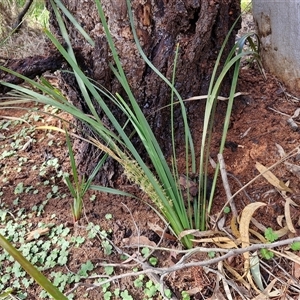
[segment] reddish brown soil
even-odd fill
[[[62,224],[70,228],[70,236],[87,235],[82,228],[89,222],[100,225],[101,229],[110,231],[110,239],[117,247],[132,255],[137,250],[126,246],[133,242],[129,239],[141,235],[157,244],[160,238],[150,227],[152,223],[164,228],[164,224],[153,210],[139,200],[93,192],[86,196],[84,202],[84,217],[74,226],[70,209],[72,198],[65,185],[53,169],[49,168],[43,177],[38,174],[39,168],[47,159],[57,157],[61,170],[70,172],[70,165],[64,135],[57,133],[48,133],[32,128],[31,135],[36,141],[24,150],[18,150],[15,154],[0,161],[0,178],[1,204],[14,214],[20,207],[25,208],[24,214],[31,212],[33,205],[40,205],[46,198],[52,187],[43,185],[47,179],[59,186],[60,196],[50,198],[41,217],[33,215],[30,221],[37,226],[38,222]],[[287,123],[287,115],[292,116],[299,105],[299,100],[290,97],[275,78],[267,73],[267,80],[256,70],[244,68],[241,72],[238,91],[248,93],[235,99],[230,127],[227,138],[228,146],[223,153],[227,171],[233,174],[243,186],[258,174],[254,163],[259,162],[268,167],[281,160],[275,144],[280,144],[287,153],[299,146],[300,131],[294,131]],[[254,216],[265,226],[276,230],[280,228],[275,218],[284,214],[284,198],[265,179],[260,178],[244,189],[248,196],[241,192],[233,199],[239,214],[248,203],[261,201],[268,205],[258,210]],[[199,288],[193,299],[222,299],[220,298],[211,298],[215,287],[215,275],[211,273],[207,274],[199,267],[174,273],[167,278],[166,282],[179,298],[182,290]],[[82,263],[91,260],[95,265],[103,262],[120,263],[120,257],[114,249],[114,254],[108,256],[104,254],[99,242],[87,242],[79,248],[72,248],[67,267],[69,271],[76,272]],[[299,177],[292,173],[281,163],[271,171],[283,181],[289,180],[293,193],[289,195],[295,203],[300,205],[300,192]],[[122,290],[127,289],[135,299],[143,299],[143,292],[133,286],[133,276],[113,282],[112,286],[118,287]],[[222,183],[220,178],[212,209],[212,222],[227,200]],[[18,133],[28,125],[24,123],[1,131],[0,148],[15,141],[13,134]],[[156,251],[160,266],[169,267],[177,261],[179,256],[163,251]],[[40,191],[36,194],[30,193],[20,195],[17,205],[12,202],[16,199],[15,188],[22,181],[25,187],[33,186]],[[0,116],[23,118],[25,110],[0,110]],[[292,206],[291,217],[297,232],[294,236],[299,235],[299,210]],[[219,143],[222,124],[216,124],[212,150],[217,148]],[[180,245],[175,241],[166,237],[159,246],[180,249]],[[103,299],[102,289],[94,289],[88,292],[88,299]],[[229,182],[232,194],[241,187],[237,180],[229,176]],[[85,299],[86,287],[76,289],[76,299]],[[60,125],[58,121],[46,115],[43,119],[46,125]],[[30,299],[37,299],[40,288],[27,290]],[[133,186],[123,186],[122,189],[132,193],[136,192],[143,197]],[[17,168],[21,157],[26,157],[27,161],[18,172]],[[299,165],[299,155],[292,157],[289,162]],[[115,274],[125,273],[127,268],[116,268]],[[236,258],[235,266],[238,271],[242,258]],[[93,271],[98,275],[104,272],[100,266]],[[213,150],[210,155],[217,162],[217,152]],[[196,256],[195,260],[207,259],[206,255]],[[113,218],[109,220],[105,219],[106,214],[112,214]],[[93,202],[89,198],[93,193],[97,196]],[[223,112],[221,102],[217,113]],[[23,137],[21,143],[26,144],[27,138]],[[36,170],[31,169],[33,165],[39,166]],[[67,272],[65,268],[57,267],[56,271],[60,269]],[[283,289],[283,285],[278,284],[278,289]],[[41,120],[34,123],[41,126]],[[47,276],[53,270],[44,272]],[[93,283],[91,279],[83,282]],[[62,112],[60,117],[67,118]],[[55,218],[50,217],[55,213]]]

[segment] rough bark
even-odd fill
[[[195,0],[132,0],[131,2],[139,39],[147,56],[153,63],[167,78],[171,78],[176,44],[180,44],[180,55],[177,67],[176,87],[183,98],[206,94],[214,64],[225,37],[233,23],[240,13],[240,0],[207,0],[203,1]],[[134,94],[145,114],[166,155],[170,152],[170,128],[169,109],[154,112],[159,108],[168,104],[170,100],[170,90],[145,63],[136,49],[130,27],[125,0],[101,0],[107,17],[107,21],[129,82]],[[120,84],[113,75],[108,64],[112,59],[98,14],[93,0],[80,1],[64,0],[65,5],[94,40],[96,44],[94,48],[90,46],[68,20],[66,20],[69,33],[74,47],[81,49],[81,63],[88,75],[112,92],[123,94]],[[89,173],[94,166],[97,155],[87,144],[79,146],[81,153],[79,160],[83,172]],[[199,102],[192,102],[187,104],[190,124],[195,133],[201,124],[203,108],[203,104]],[[177,118],[176,126],[178,142],[182,139],[182,124],[179,108],[176,112]],[[101,173],[102,181],[106,177],[113,178],[116,166],[108,162],[107,173]],[[58,27],[48,1],[47,5],[51,12],[50,22],[55,33],[59,36]],[[68,75],[63,80],[69,90],[76,90],[76,85]],[[87,110],[82,101],[77,90],[73,95],[72,101],[80,104],[83,110]],[[232,34],[225,55],[232,46],[236,35]]]
[[[27,57],[23,59],[10,59],[2,58],[3,62],[3,66],[10,69],[31,79],[33,79],[37,76],[41,76],[47,71],[54,72],[62,67],[64,63],[64,59],[62,55],[56,50],[54,51],[50,51],[47,56],[39,56]],[[0,70],[0,80],[8,83],[19,84],[24,81],[20,78]],[[11,89],[3,85],[0,85],[0,93],[5,93]],[[0,56],[0,64],[1,62],[1,58]]]

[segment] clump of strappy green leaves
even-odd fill
[[[32,90],[11,84],[2,82],[2,84],[11,87],[23,94],[23,98],[52,105],[67,112],[88,125],[99,139],[89,138],[90,142],[115,159],[123,166],[125,173],[132,182],[137,183],[153,202],[171,227],[175,235],[179,235],[184,229],[194,228],[204,230],[206,225],[207,216],[211,207],[218,168],[217,166],[212,192],[208,203],[206,199],[206,176],[201,176],[207,172],[211,133],[217,99],[223,79],[230,69],[234,67],[234,71],[224,126],[223,137],[219,152],[223,152],[236,87],[241,58],[246,55],[253,55],[258,59],[257,46],[253,43],[250,33],[239,39],[228,56],[217,78],[217,72],[224,49],[230,35],[231,31],[227,35],[216,62],[208,92],[204,120],[203,135],[201,145],[200,160],[197,162],[193,141],[191,135],[186,111],[183,100],[175,88],[176,74],[176,66],[179,44],[176,50],[173,75],[170,80],[163,76],[146,57],[141,47],[135,30],[133,17],[129,0],[127,0],[128,12],[132,31],[137,49],[144,60],[158,76],[162,80],[170,87],[171,93],[170,101],[173,155],[171,168],[163,156],[162,151],[148,123],[146,118],[133,95],[125,74],[106,21],[100,0],[95,0],[99,14],[114,61],[115,68],[111,63],[110,67],[124,88],[129,102],[125,101],[119,94],[113,95],[107,90],[98,88],[84,73],[78,66],[66,28],[58,8],[69,18],[93,47],[94,43],[84,31],[59,0],[51,1],[63,37],[68,47],[63,47],[55,37],[46,28],[45,31],[48,37],[61,53],[72,68],[82,95],[92,115],[85,114],[69,102],[61,95],[48,85],[41,84],[1,67],[4,70],[22,78],[34,87],[42,91],[42,95]],[[184,139],[185,143],[186,177],[191,173],[199,173],[199,194],[197,200],[188,199],[188,211],[186,208],[180,188],[178,184],[179,178],[178,169],[176,163],[177,159],[173,112],[175,101],[181,106],[181,110],[185,133]],[[154,168],[155,172],[151,171],[135,148],[130,138],[104,101],[103,96],[108,98],[122,110],[128,121],[132,125],[142,141]],[[101,108],[114,127],[115,131],[111,131],[104,125],[93,104],[94,99]],[[191,236],[184,236],[181,242],[188,248],[192,247]],[[243,52],[243,47],[247,40],[250,44],[252,51]],[[192,206],[193,214],[188,213]]]

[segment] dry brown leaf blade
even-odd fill
[[[286,258],[298,264],[300,264],[300,257],[297,255],[289,251],[283,251],[285,252],[280,251],[277,251],[273,249],[270,249],[270,251],[271,251],[275,254],[282,257]]]
[[[272,292],[272,290],[275,284],[278,280],[277,278],[276,278],[272,280],[269,285],[265,288],[264,293],[264,294],[261,294],[251,300],[267,300],[273,297],[277,297],[281,295],[280,292],[281,291],[276,290]],[[264,295],[265,293],[267,295]]]
[[[263,235],[262,235],[258,232],[254,230],[249,228],[249,232],[253,235],[256,236],[261,243],[266,243],[267,241]]]
[[[278,237],[279,238],[289,233],[290,230],[289,230],[287,226],[284,227],[274,232]]]
[[[239,282],[245,286],[247,290],[250,290],[250,284],[234,269],[225,261],[224,264],[224,266],[228,272],[232,274],[238,282]]]
[[[291,205],[296,206],[298,206],[290,197],[286,196],[286,191],[285,193],[283,190],[282,195],[285,200],[285,204],[284,209],[285,219],[287,224],[287,228],[293,233],[296,233],[291,216],[291,211],[290,209]]]
[[[293,266],[293,276],[297,279],[299,279],[300,277],[300,264],[296,263],[294,263]]]
[[[281,256],[285,256],[284,257],[289,259],[294,262],[298,264],[300,264],[300,257],[294,253],[289,251],[284,251],[284,255],[282,252],[281,255]],[[274,251],[272,252],[278,253],[276,250],[276,252]]]
[[[286,186],[284,182],[279,179],[267,168],[263,165],[258,162],[256,162],[256,168],[260,173],[268,182],[279,190],[288,192],[293,193],[293,191],[287,186]]]
[[[189,230],[185,230],[181,232],[178,236],[178,239],[181,240],[184,236],[189,235],[193,235],[195,237],[205,237],[212,236],[216,234],[223,234],[219,231],[217,230],[212,230],[202,231],[195,229],[191,229]]]
[[[132,236],[128,238],[125,238],[122,240],[124,244],[129,245],[143,245],[155,247],[156,245],[156,243],[152,241],[151,241],[145,236]]]
[[[42,236],[48,234],[50,230],[51,229],[47,227],[45,228],[39,228],[28,233],[26,240],[26,242],[29,242],[35,239],[36,239],[36,237]]]
[[[230,227],[232,231],[232,233],[236,238],[240,238],[240,233],[237,226],[237,218],[234,216],[233,216],[230,223]]]
[[[240,225],[239,229],[241,237],[242,243],[242,248],[244,248],[250,246],[249,226],[252,216],[257,209],[267,204],[260,202],[256,202],[248,205],[243,209],[240,220]],[[244,265],[244,276],[246,275],[249,282],[252,287],[259,293],[261,293],[260,292],[255,285],[252,279],[250,271],[250,256],[249,252],[245,252],[243,255],[245,260]]]
[[[300,178],[300,166],[298,165],[293,164],[288,162],[286,162],[284,163],[288,171],[291,172],[291,173],[299,178]]]
[[[226,294],[228,300],[233,300],[230,290],[229,285],[227,281],[226,277],[224,273],[224,268],[223,270],[224,265],[223,261],[220,261],[218,264],[218,269],[220,273],[221,275],[222,273],[222,278],[219,274],[218,276],[220,276],[223,284],[224,290]]]
[[[276,143],[275,145],[276,145],[278,152],[280,156],[280,158],[284,158],[286,155],[286,154],[282,146]]]
[[[240,240],[238,239],[234,241],[228,237],[222,236],[221,237],[217,237],[198,239],[194,239],[191,241],[198,243],[213,243],[217,245],[219,247],[224,249],[228,249],[237,248],[240,243]]]
[[[278,215],[276,219],[277,222],[280,227],[283,227],[283,223],[284,215]]]
[[[299,116],[300,112],[300,108],[297,108],[294,113],[292,117],[293,118],[297,118]]]
[[[150,229],[156,233],[160,238],[164,238],[172,241],[176,241],[178,239],[175,236],[165,232],[166,231],[162,229],[159,225],[149,222],[147,223],[149,227],[149,229]]]

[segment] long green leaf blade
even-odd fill
[[[42,273],[34,266],[16,249],[11,245],[11,243],[6,240],[5,237],[0,234],[0,246],[8,252],[23,268],[31,277],[35,279],[35,281],[51,295],[54,299],[61,300],[67,300],[68,298],[63,295]]]

